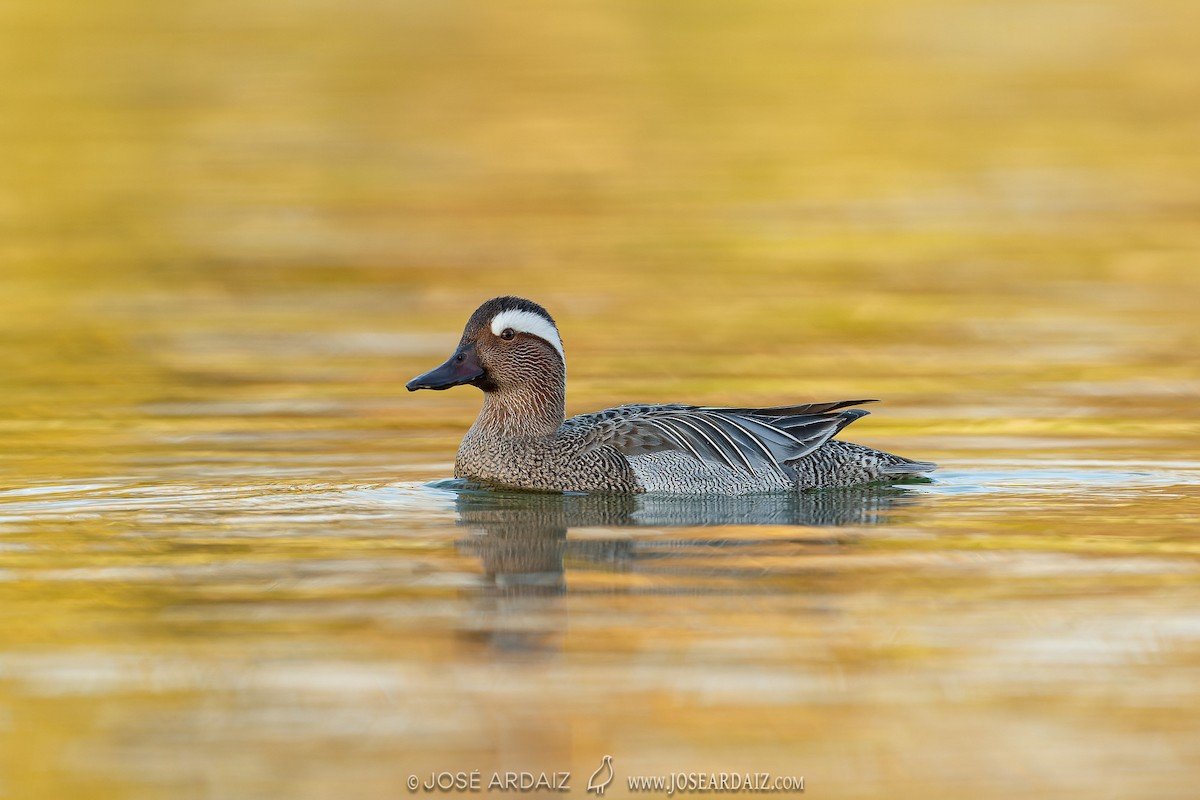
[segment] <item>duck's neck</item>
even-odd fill
[[[528,385],[517,391],[500,389],[485,392],[483,406],[474,426],[478,430],[507,438],[527,439],[532,438],[547,438],[554,434],[563,423],[565,416],[565,376],[559,376],[543,384]]]

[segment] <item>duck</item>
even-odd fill
[[[835,438],[845,427],[869,413],[858,407],[876,400],[850,400],[769,407],[710,407],[680,404],[631,404],[566,418],[566,358],[561,336],[554,318],[539,304],[521,297],[503,296],[484,301],[469,318],[457,347],[443,364],[407,382],[407,391],[440,390],[467,384],[484,392],[481,412],[460,443],[453,472],[458,479],[503,489],[566,493],[732,495],[847,487],[918,478],[937,467],[931,462],[913,460]]]

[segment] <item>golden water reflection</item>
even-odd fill
[[[897,782],[936,794],[969,771],[980,787],[1026,785],[1093,768],[1134,744],[1157,778],[1131,764],[1124,773],[1168,791],[1191,769],[1198,572],[1194,537],[1169,523],[1197,484],[1197,466],[1156,475],[1126,473],[1130,487],[1095,488],[1121,474],[1077,465],[1071,472],[1024,463],[1017,470],[952,472],[942,483],[832,495],[819,503],[820,522],[796,518],[813,508],[781,497],[745,506],[735,501],[506,495],[419,484],[304,485],[260,483],[252,492],[189,487],[106,487],[112,504],[101,522],[44,493],[7,506],[27,548],[6,552],[5,608],[20,609],[24,624],[7,624],[3,661],[7,771],[21,786],[63,791],[65,772],[113,780],[113,795],[243,791],[256,785],[322,797],[348,775],[359,792],[391,791],[413,771],[583,769],[603,751],[616,753],[621,775],[708,768],[723,762],[882,793]],[[1139,498],[1140,524],[1119,511],[1122,493]],[[50,757],[46,772],[30,770],[28,759]]]

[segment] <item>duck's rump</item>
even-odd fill
[[[796,470],[796,485],[800,488],[843,487],[883,481],[893,481],[919,475],[937,469],[935,463],[910,459],[854,443],[831,439],[809,456],[793,464]]]

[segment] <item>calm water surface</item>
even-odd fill
[[[328,798],[409,796],[408,777],[439,771],[569,772],[575,796],[607,753],[622,797],[628,776],[717,771],[803,776],[814,798],[1194,797],[1200,774],[1200,225],[1200,72],[1194,2],[1006,3],[839,3],[639,4],[214,2],[187,9],[140,0],[95,4],[16,0],[0,9],[0,65],[8,75],[0,124],[0,364],[0,798]],[[558,317],[568,352],[571,413],[641,400],[745,405],[881,397],[845,438],[943,464],[931,483],[755,498],[606,498],[490,493],[450,480],[454,450],[480,404],[475,389],[405,394],[403,382],[448,356],[467,315],[483,298],[507,292],[535,297]]]

